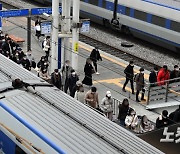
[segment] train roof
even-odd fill
[[[162,152],[139,138],[132,133],[112,122],[107,119],[85,105],[77,101],[68,95],[54,87],[49,86],[47,83],[43,82],[42,86],[35,86],[36,93],[31,92],[27,90],[19,89],[15,89],[7,91],[1,92],[0,102],[1,106],[5,106],[10,109],[14,112],[20,117],[27,121],[30,125],[41,132],[45,136],[53,141],[55,145],[61,148],[66,152],[71,154],[76,153],[80,154],[89,153],[99,154],[102,153],[115,153],[125,153],[138,154],[136,153],[145,154],[158,154],[162,153]],[[12,78],[19,78],[25,82],[32,84],[42,84],[41,79],[37,77],[30,72],[26,70],[0,54],[0,90],[9,86],[11,86]]]

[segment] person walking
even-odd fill
[[[122,103],[123,104],[119,104],[119,111],[118,118],[120,121],[120,125],[125,126],[125,119],[128,114],[130,109],[129,104],[129,100],[126,98],[125,98]]]
[[[141,98],[142,101],[146,101],[144,98],[145,89],[144,88],[144,83],[145,85],[144,78],[144,68],[140,68],[139,71],[141,72],[137,74],[135,78],[136,86],[136,102],[141,102],[139,99],[139,95],[140,91],[142,91]]]
[[[107,90],[106,95],[102,100],[100,104],[100,108],[106,116],[108,119],[112,121],[113,111],[113,100],[111,96],[111,92],[109,90],[108,92]]]
[[[72,68],[73,69],[70,65],[70,61],[68,60],[66,60],[64,65],[63,65],[61,70],[62,74],[62,86],[65,93],[67,93],[68,87],[67,88],[68,84],[68,78],[71,73]]]
[[[82,82],[84,84],[88,86],[92,86],[92,74],[96,72],[95,71],[92,65],[92,62],[90,58],[87,58],[86,63],[84,67],[85,76]]]
[[[102,58],[97,47],[95,47],[92,51],[90,55],[90,59],[91,59],[95,68],[96,74],[98,75],[101,73],[98,73],[97,68],[97,61],[101,60],[102,62]]]
[[[35,27],[36,33],[35,36],[37,37],[38,41],[41,35],[41,28],[40,23],[37,22],[37,23]]]
[[[170,73],[169,73],[167,65],[164,65],[163,68],[162,67],[158,73],[157,77],[157,81],[159,86],[165,85],[167,82],[168,79],[169,81],[170,77]]]
[[[46,37],[43,42],[43,46],[41,47],[43,47],[43,51],[45,51],[47,60],[48,60],[49,55],[50,51],[50,36],[46,36]]]
[[[91,89],[87,92],[85,96],[85,100],[89,106],[90,106],[96,109],[99,107],[99,103],[97,90],[96,87],[91,87]]]
[[[174,79],[180,77],[180,73],[178,65],[174,65],[174,70],[170,72],[170,79]],[[170,81],[170,83],[177,82],[180,80],[178,79],[176,80]]]
[[[158,68],[155,66],[153,71],[149,74],[149,79],[150,85],[151,87],[155,87],[157,84],[157,80]]]
[[[58,71],[58,69],[55,69],[53,73],[51,75],[51,83],[59,89],[61,89],[62,86],[61,75]]]
[[[126,92],[125,88],[129,81],[130,81],[131,85],[132,94],[134,94],[134,85],[133,84],[134,80],[133,82],[134,72],[134,62],[132,61],[130,61],[128,66],[125,68],[124,72],[126,75],[126,80],[123,86],[122,91]]]

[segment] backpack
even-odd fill
[[[134,82],[139,81],[139,73],[138,73],[134,75]]]

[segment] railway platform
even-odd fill
[[[106,91],[111,91],[113,97],[121,101],[125,98],[129,98],[130,106],[135,109],[138,115],[147,115],[147,116],[151,121],[155,122],[156,119],[159,115],[161,111],[162,110],[158,110],[158,112],[150,111],[146,108],[147,102],[141,102],[139,103],[135,102],[135,95],[131,94],[131,91],[129,83],[126,88],[127,92],[123,92],[122,89],[123,85],[125,81],[125,74],[123,73],[125,68],[128,64],[130,62],[127,62],[121,59],[115,57],[102,51],[100,51],[100,53],[103,59],[103,61],[98,62],[98,71],[100,75],[93,74],[93,85],[97,87],[97,89],[99,96],[99,100],[100,102],[104,96],[105,98]],[[18,18],[11,18],[5,21],[3,21],[3,32],[23,38],[25,40],[24,44],[22,48],[25,54],[27,50],[26,45],[27,40],[26,23],[26,18],[20,17]],[[89,57],[90,53],[94,47],[88,45],[81,42],[79,42],[79,62],[78,67],[79,65],[78,74],[81,82],[83,80],[84,76],[84,71],[83,71],[86,59],[87,58]],[[44,38],[40,38],[40,41],[36,39],[34,28],[34,24],[32,21],[32,36],[31,34],[32,42],[31,40],[32,48],[32,53],[35,57],[35,61],[38,62],[40,59],[40,57],[45,55],[45,54],[41,47],[42,42]],[[148,75],[150,72],[146,70],[145,73],[145,79],[148,80]],[[135,72],[137,73],[140,67],[135,64]],[[36,70],[32,70],[33,73],[37,74]],[[86,92],[88,89],[88,87],[86,87]],[[179,106],[179,103],[175,104]],[[26,28],[21,28],[24,27]]]

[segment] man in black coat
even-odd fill
[[[58,71],[58,69],[55,69],[53,73],[51,75],[51,83],[55,86],[60,89],[62,88],[62,84],[61,75]]]
[[[134,71],[134,62],[132,61],[130,61],[129,65],[125,68],[124,72],[126,75],[126,80],[123,86],[122,90],[125,92],[126,92],[125,88],[129,81],[130,81],[131,84],[132,94],[134,94],[134,87],[133,83]]]
[[[157,85],[155,84],[157,81],[158,68],[155,66],[153,71],[150,73],[149,78],[149,82],[152,84],[149,86],[153,87]]]
[[[180,75],[180,73],[178,65],[175,65],[174,68],[174,70],[170,72],[170,79],[174,79],[179,77]],[[180,80],[173,80],[175,81],[170,81],[170,83],[177,82]]]
[[[100,74],[97,72],[97,61],[101,60],[102,62],[102,57],[101,57],[97,47],[94,49],[93,49],[90,55],[90,59],[91,59],[95,68],[96,74]]]
[[[8,56],[12,56],[12,55],[14,52],[13,46],[14,48],[16,46],[15,43],[12,42],[10,38],[6,38],[8,39],[2,44],[2,51],[4,55],[7,55],[8,52]]]
[[[20,60],[19,63],[20,64],[26,69],[30,71],[31,69],[30,65],[30,61],[28,60],[26,56],[24,56],[23,59]]]

